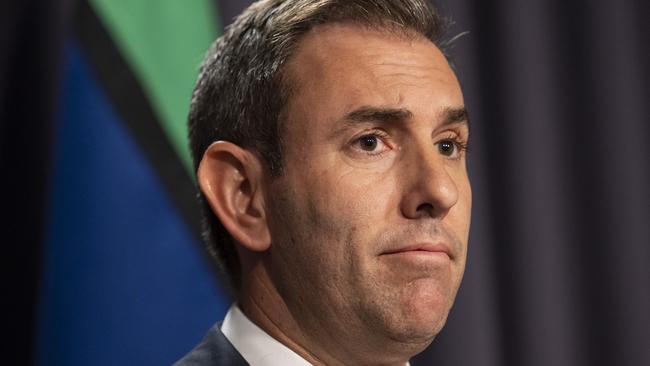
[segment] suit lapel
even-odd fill
[[[174,366],[206,366],[211,365],[236,366],[247,366],[249,365],[220,330],[220,323],[214,325],[206,335],[201,343],[183,358],[174,364]]]

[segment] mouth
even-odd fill
[[[423,243],[412,245],[404,246],[392,249],[382,253],[381,255],[390,255],[411,256],[415,256],[438,257],[445,259],[454,259],[448,246],[443,243]]]

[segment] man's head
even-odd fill
[[[241,270],[244,290],[263,286],[267,299],[276,297],[307,345],[341,350],[333,359],[394,362],[418,352],[430,342],[444,324],[464,271],[471,201],[464,151],[469,134],[461,90],[447,60],[435,43],[440,38],[440,19],[424,1],[339,0],[301,1],[261,1],[247,10],[212,48],[202,68],[190,115],[190,138],[200,184],[212,222],[213,248],[236,278]],[[356,339],[358,346],[345,347]]]

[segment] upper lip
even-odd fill
[[[402,246],[390,249],[381,254],[393,254],[412,251],[441,252],[447,254],[451,258],[453,258],[451,251],[449,247],[446,243],[442,242],[435,243],[421,243],[409,245]]]

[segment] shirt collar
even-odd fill
[[[288,366],[313,366],[289,348],[275,339],[251,321],[241,310],[235,302],[230,308],[225,317],[221,327],[221,331],[234,347],[251,366],[275,366],[279,365]],[[411,366],[407,361],[406,366]]]
[[[287,347],[272,337],[246,317],[236,304],[232,304],[221,326],[221,331],[235,348],[250,365],[255,366],[275,366],[279,365],[294,366],[311,366],[311,364]]]

